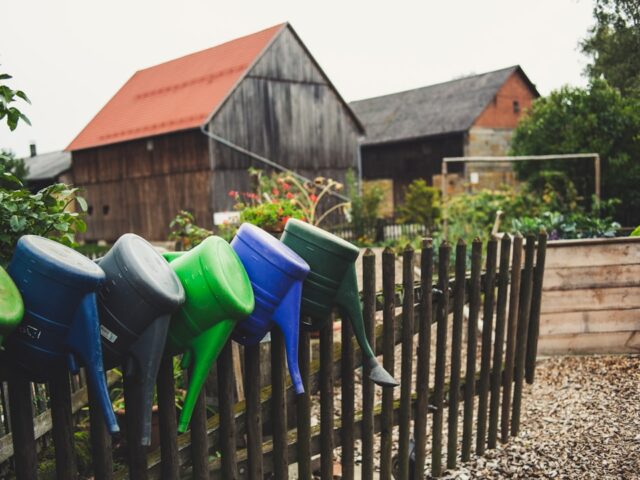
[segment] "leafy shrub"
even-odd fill
[[[28,169],[22,159],[16,158],[14,154],[10,150],[0,149],[0,171],[9,173],[23,184],[28,173]],[[17,189],[21,187],[21,184],[11,180],[6,180],[0,179],[0,187],[8,189]]]
[[[181,250],[188,250],[196,246],[209,236],[213,235],[213,232],[197,225],[193,216],[190,212],[184,210],[179,212],[177,216],[171,221],[170,226],[171,231],[168,239],[177,242],[177,248]]]
[[[369,244],[375,239],[367,238],[367,233],[374,229],[378,220],[380,207],[384,194],[383,190],[377,186],[373,186],[370,188],[362,188],[362,192],[359,191],[354,172],[349,169],[346,179],[348,195],[350,199],[350,205],[349,214],[351,226],[353,227],[358,243]]]
[[[428,186],[424,179],[415,179],[407,188],[403,204],[398,207],[399,220],[403,223],[418,223],[424,225],[430,232],[441,216],[441,211],[439,195],[439,190],[433,187]]]

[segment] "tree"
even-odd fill
[[[379,210],[384,194],[381,188],[374,185],[367,189],[363,184],[360,192],[358,185],[357,180],[353,170],[348,170],[346,177],[347,193],[350,200],[350,210],[351,224],[355,233],[355,237],[361,241],[370,241],[374,239],[367,237],[367,233],[373,231],[379,218]]]
[[[398,207],[399,220],[404,223],[418,223],[424,225],[428,231],[431,231],[436,221],[440,219],[441,213],[439,190],[433,187],[428,186],[424,179],[415,179],[407,188],[403,204]]]
[[[12,151],[4,149],[0,149],[0,172],[6,172],[12,175],[22,183],[24,183],[29,170],[22,159],[16,158],[15,154]],[[5,181],[0,177],[0,187],[11,189],[16,188],[17,184],[12,181]]]
[[[511,150],[512,155],[558,154],[569,153],[599,153],[602,160],[602,193],[604,199],[619,198],[623,201],[618,206],[615,218],[624,225],[638,224],[640,217],[640,126],[640,99],[632,97],[623,97],[617,89],[611,87],[605,80],[595,79],[587,88],[567,87],[554,91],[548,96],[535,101],[528,115],[522,119],[514,132]],[[563,171],[575,183],[579,192],[587,201],[593,193],[593,165],[584,160],[565,162],[518,162],[515,167],[520,179],[527,179],[535,173],[544,170]]]
[[[26,94],[20,90],[14,90],[4,83],[0,83],[0,121],[6,119],[6,122],[11,131],[15,130],[21,120],[30,125],[29,119],[21,112],[19,108],[12,104],[20,99],[30,104],[30,102]],[[0,73],[0,82],[3,82],[12,78],[11,75],[4,73]]]
[[[580,46],[583,52],[592,59],[586,70],[587,75],[592,79],[604,78],[613,86],[617,88],[625,95],[640,96],[640,2],[636,0],[596,0],[594,8],[595,25],[590,29],[588,37],[581,42]]]

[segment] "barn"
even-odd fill
[[[362,146],[362,179],[384,183],[392,193],[395,205],[401,204],[406,186],[415,178],[425,178],[430,185],[441,170],[442,157],[477,156],[498,156],[507,154],[513,130],[521,116],[540,94],[519,65],[503,69],[457,79],[447,82],[383,96],[352,102],[351,106],[366,128],[367,134]],[[478,176],[483,187],[511,181],[513,176],[508,166],[503,165],[488,173],[487,168]],[[448,169],[460,179],[464,178],[462,165],[454,164]],[[469,166],[475,170],[483,170],[479,167]]]
[[[84,188],[89,207],[85,240],[113,240],[125,232],[134,232],[152,240],[166,240],[170,220],[182,209],[191,211],[200,225],[212,227],[214,213],[232,208],[228,190],[246,190],[250,188],[248,167],[265,168],[271,162],[309,178],[320,175],[343,181],[348,170],[359,168],[359,139],[365,134],[362,125],[289,24],[285,23],[229,42],[139,71],[133,75],[66,148],[72,155],[73,183]]]

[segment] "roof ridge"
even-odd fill
[[[476,74],[470,74],[465,76],[452,79],[445,81],[413,88],[409,89],[382,95],[360,99],[349,102],[351,104],[373,100],[392,96],[405,94],[411,92],[430,88],[473,78],[497,73],[503,71],[512,70],[516,70],[521,67],[517,64],[512,66]]]

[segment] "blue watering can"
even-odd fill
[[[100,328],[105,368],[109,369],[124,364],[124,376],[136,378],[130,383],[135,391],[131,397],[141,404],[136,410],[143,413],[139,418],[142,445],[151,445],[151,420],[155,383],[166,341],[171,315],[185,300],[185,292],[178,278],[167,262],[147,241],[136,235],[129,233],[120,237],[106,255],[97,262],[106,274],[106,279],[98,293],[98,306],[101,324]]]
[[[96,298],[96,293],[105,278],[103,270],[93,262],[74,250],[54,241],[34,235],[25,235],[19,240],[13,257],[8,267],[8,273],[12,277],[24,300],[25,312],[23,322],[7,340],[6,345],[7,358],[22,369],[31,381],[42,382],[49,380],[61,368],[68,368],[74,374],[79,372],[78,358],[86,368],[88,382],[98,398],[108,428],[111,433],[117,433],[119,429],[108,393],[103,364]]]
[[[274,237],[256,226],[245,223],[239,229],[231,245],[238,255],[249,277],[255,298],[255,309],[251,315],[237,324],[232,337],[236,341],[244,345],[255,345],[277,324],[284,335],[288,366],[293,384],[297,394],[304,392],[298,364],[298,352],[300,309],[303,282],[309,272],[309,265],[298,255]]]

